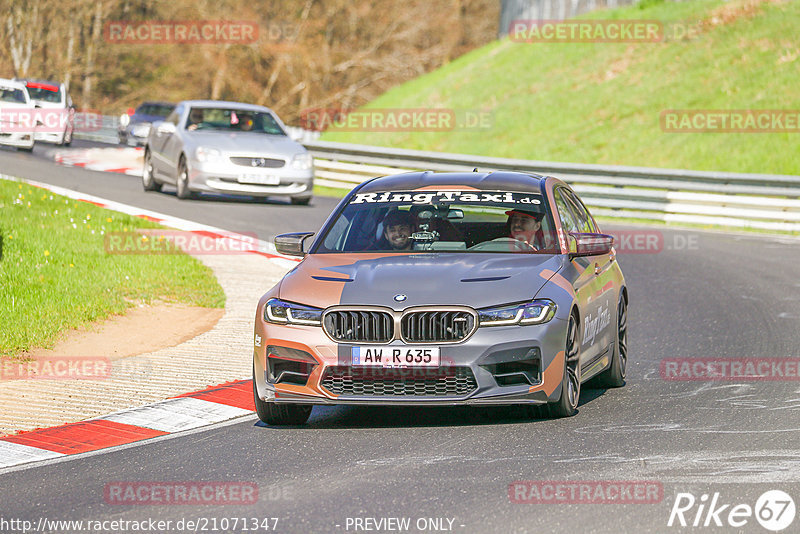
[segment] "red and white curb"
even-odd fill
[[[252,389],[252,380],[248,379],[223,384],[151,404],[84,421],[0,437],[0,469],[114,447],[197,428],[252,414],[255,410]],[[0,178],[44,189],[69,198],[152,221],[181,230],[231,239],[238,236],[252,246],[254,239],[213,227],[51,185],[7,175],[0,173]],[[271,243],[256,239],[256,250],[244,249],[245,252],[259,254],[284,267],[293,267],[300,260],[278,254]]]
[[[74,166],[97,171],[121,173],[134,176],[141,176],[143,163],[143,148],[125,147],[123,148],[97,148],[60,150],[55,152],[54,157],[55,163],[66,166]]]
[[[0,173],[0,179],[24,183],[31,186],[44,189],[68,198],[89,203],[99,207],[108,209],[141,218],[176,229],[216,238],[225,239],[239,240],[243,246],[235,250],[240,250],[245,253],[251,253],[263,256],[284,268],[293,268],[300,260],[296,258],[279,254],[272,243],[207,225],[140,208],[49,184],[7,175]]]
[[[0,437],[0,469],[100,450],[194,429],[253,414],[255,410],[251,378],[222,384],[155,403],[113,413],[105,416],[69,424]]]

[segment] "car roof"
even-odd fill
[[[175,108],[176,104],[172,102],[162,101],[142,101],[137,107],[137,108],[145,105],[150,105],[171,106]]]
[[[211,108],[216,107],[223,107],[235,109],[255,111],[264,111],[273,112],[268,107],[238,102],[215,100],[187,100],[179,103],[190,107],[207,107]]]
[[[56,81],[50,80],[30,78],[16,78],[15,80],[20,82],[24,84],[31,83],[44,84],[54,86],[60,89],[63,84],[64,83]]]
[[[25,84],[19,81],[15,80],[0,78],[0,84],[4,85],[8,87],[11,87],[19,89],[26,89],[26,88]]]
[[[424,171],[406,173],[381,177],[370,180],[358,189],[359,193],[374,191],[412,191],[424,188],[464,186],[471,187],[480,190],[525,192],[540,193],[544,181],[546,177],[534,174],[509,171],[481,172],[440,172]]]

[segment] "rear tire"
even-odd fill
[[[627,348],[627,304],[623,295],[620,295],[617,312],[618,319],[617,324],[617,332],[610,366],[596,377],[596,384],[600,387],[620,387],[625,385],[628,349]]]
[[[312,405],[288,404],[278,404],[271,402],[263,401],[258,395],[254,376],[253,385],[254,402],[259,419],[266,424],[282,426],[287,425],[297,426],[305,424],[311,415],[312,409]]]
[[[299,198],[292,197],[290,200],[292,205],[309,205],[311,200],[311,197]]]
[[[157,182],[153,176],[153,169],[150,151],[146,149],[144,157],[144,162],[142,176],[142,183],[144,191],[161,191],[162,187],[162,184]]]

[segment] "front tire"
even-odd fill
[[[312,197],[306,197],[300,198],[296,197],[292,197],[290,200],[292,205],[309,205]]]
[[[144,191],[161,191],[162,185],[155,180],[153,174],[153,169],[151,155],[149,150],[145,150],[144,161],[142,176],[142,183]]]
[[[557,418],[570,417],[576,414],[580,396],[581,387],[579,358],[580,354],[580,346],[578,320],[574,313],[569,317],[564,355],[565,362],[561,386],[561,395],[557,401],[533,407],[533,415],[545,418]]]
[[[176,185],[177,189],[176,194],[178,198],[183,200],[192,198],[193,195],[189,188],[188,167],[185,158],[181,156],[178,169],[179,169],[177,183]]]
[[[312,409],[312,405],[280,404],[264,401],[258,396],[257,389],[254,376],[253,385],[254,402],[259,419],[266,424],[283,426],[288,425],[297,426],[305,424],[311,415]]]

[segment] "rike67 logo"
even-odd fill
[[[735,504],[728,502],[717,491],[713,495],[703,494],[698,498],[691,493],[678,493],[672,507],[667,525],[672,526],[743,528],[750,523],[753,518],[765,529],[775,532],[783,531],[793,523],[796,513],[795,503],[791,496],[780,490],[770,490],[762,494],[756,501],[754,506],[744,503]]]

